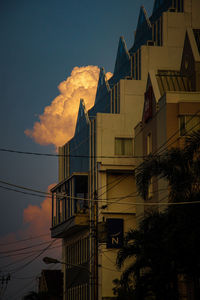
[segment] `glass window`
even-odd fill
[[[200,129],[200,116],[187,116],[183,115],[179,117],[179,121],[180,135],[182,136],[186,134],[187,132],[190,133],[193,131]]]
[[[125,155],[129,156],[133,155],[133,139],[131,138],[115,138],[115,155]]]
[[[114,89],[112,89],[112,113],[114,113],[114,98],[115,96]]]
[[[142,80],[141,79],[141,49],[139,49],[138,52],[140,53],[138,55],[139,59],[138,57],[139,61],[138,65],[139,63],[139,73],[138,71],[139,75],[138,73],[138,79]]]
[[[149,183],[148,190],[148,199],[152,198],[153,196],[153,179],[152,177]]]
[[[135,68],[134,55],[131,57],[131,63],[132,61],[131,66],[132,78],[135,79]]]
[[[135,56],[135,79],[138,80],[138,54],[136,51]]]
[[[117,107],[117,113],[120,113],[120,81],[117,86],[118,86],[118,90],[117,88],[118,92],[118,96]]]
[[[157,25],[157,36],[156,41],[157,39],[157,45],[160,46],[160,21],[158,18]]]
[[[152,136],[150,132],[147,136],[146,141],[146,150],[148,156],[152,151]]]

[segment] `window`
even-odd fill
[[[138,49],[134,54],[133,52],[133,56],[131,58],[131,71],[133,79],[137,80],[141,80],[141,49]]]
[[[152,151],[152,135],[150,132],[147,136],[146,141],[146,152],[148,156]]]
[[[115,138],[115,155],[125,155],[129,156],[133,155],[133,139],[131,138]]]
[[[74,264],[77,265],[82,264],[87,262],[89,258],[88,259],[89,245],[89,239],[90,238],[86,237],[82,239],[80,239],[70,244],[66,247],[66,261],[69,265],[68,264],[68,268],[71,268],[70,264]]]
[[[111,113],[115,113],[116,114],[120,113],[120,83],[118,82],[113,88],[111,91]]]
[[[162,33],[163,27],[162,20],[162,16],[156,21],[154,21],[156,22],[152,24],[152,38],[156,45],[158,46],[162,46],[163,40],[163,31]]]
[[[153,196],[153,178],[151,178],[149,183],[148,190],[148,199],[152,198]]]
[[[135,55],[131,56],[131,75],[134,80],[135,76],[135,56],[133,56]]]
[[[170,11],[183,12],[184,12],[184,1],[182,0],[172,0],[172,5]]]
[[[180,135],[181,136],[185,135],[187,132],[190,133],[193,131],[200,129],[200,116],[190,116],[183,115],[179,117],[179,121]]]

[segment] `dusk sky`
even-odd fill
[[[30,194],[31,190],[19,189],[29,194],[17,193],[18,188],[11,185],[47,192],[49,185],[57,183],[58,163],[56,148],[66,142],[73,134],[80,98],[84,98],[88,109],[93,104],[100,67],[104,67],[108,77],[113,73],[118,44],[120,36],[124,36],[128,49],[133,45],[134,37],[138,19],[140,6],[144,5],[150,17],[154,0],[112,0],[104,1],[30,0],[0,0],[0,109],[1,113],[0,124],[1,139],[0,144],[0,199],[1,203],[0,216],[0,278],[11,273],[11,279],[8,284],[2,299],[9,300],[20,299],[27,291],[35,289],[36,283],[35,277],[46,267],[42,262],[42,258],[47,254],[43,250],[50,245],[50,215],[51,199]],[[19,254],[21,248],[28,248],[32,244],[38,252],[31,253],[29,248],[29,259],[21,256],[21,260],[17,264],[15,256],[4,257],[6,253]],[[5,149],[26,152],[55,154],[54,157],[15,153],[4,151]],[[59,247],[56,254],[62,251]]]

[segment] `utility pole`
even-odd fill
[[[0,285],[1,283],[0,290],[0,300],[2,300],[4,295],[7,288],[8,283],[10,280],[11,279],[10,274],[5,274],[7,275],[3,274],[0,274]]]
[[[91,276],[90,277],[90,300],[97,300],[98,298],[98,234],[97,230],[98,226],[98,208],[96,198],[96,192],[94,192],[91,201],[91,207],[90,212],[91,216],[90,221],[90,241],[91,239],[90,250],[91,259],[90,263],[91,265],[90,272]]]
[[[94,264],[94,292],[95,296],[94,299],[97,300],[98,300],[98,206],[97,195],[97,191],[95,191],[94,194],[94,259],[95,257]]]

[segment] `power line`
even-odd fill
[[[118,158],[122,159],[127,158],[127,159],[136,158],[142,158],[145,156],[124,156],[126,155],[119,156],[113,155],[115,156],[99,156],[81,155],[63,154],[58,154],[44,153],[34,152],[22,151],[10,149],[2,148],[0,148],[1,153],[2,152],[6,152],[19,154],[32,155],[39,156],[56,157],[63,157],[80,158]]]
[[[166,148],[170,146],[166,144],[175,136],[179,133],[180,129],[178,128],[164,143],[155,151],[158,152],[160,151],[161,153],[166,149],[161,150],[164,145],[166,145]],[[187,125],[197,116],[199,116],[200,110],[197,110],[194,115],[192,115],[191,119],[190,119],[184,124]],[[189,132],[193,130],[196,126],[200,125],[200,122],[199,122],[196,124],[191,128],[185,132],[186,133],[182,135],[184,136],[187,136]],[[181,138],[179,136],[174,142],[170,144],[170,145],[174,143],[179,139]]]
[[[46,233],[47,234],[43,234],[36,236],[31,237],[24,239],[23,239],[13,242],[9,242],[5,244],[0,243],[0,246],[5,246],[14,244],[26,241],[28,241],[42,237],[49,235],[49,232],[48,234]]]
[[[39,249],[37,250],[30,251],[26,252],[18,253],[15,254],[15,253],[1,257],[1,259],[7,258],[11,258],[13,257],[15,258],[17,256],[23,256],[27,254],[28,254],[27,256],[20,259],[12,263],[2,266],[0,267],[3,269],[7,268],[8,266],[15,265],[26,260],[26,259],[30,258],[36,253],[40,252],[43,249]],[[57,249],[62,247],[62,245],[56,245],[58,246],[50,247],[51,251],[53,249]],[[9,270],[9,272],[12,272],[12,270]]]
[[[0,180],[0,184],[1,183],[15,187],[26,190],[38,193],[41,193],[47,196],[49,196],[52,194],[43,191],[30,188],[29,188],[22,186],[13,184]],[[23,192],[18,190],[6,188],[7,187],[0,186],[0,188],[13,191],[16,192],[30,195],[40,197],[44,197],[44,196],[28,193]],[[169,137],[169,139],[162,144],[159,149],[156,150],[157,153],[164,145],[166,145],[169,140],[178,133],[179,130],[177,130],[174,134]],[[198,111],[191,117],[192,118],[185,123],[188,124],[200,111]],[[33,152],[24,152],[20,151],[20,153],[26,153],[33,154]],[[84,200],[77,197],[72,197],[75,199],[80,200]],[[190,129],[191,130],[197,126],[199,125],[197,124]],[[55,156],[61,156],[56,154],[55,154],[51,154]],[[173,143],[177,141],[180,138],[177,138]],[[43,155],[42,153],[36,153],[38,156],[39,154]],[[63,196],[70,196],[66,194],[67,195],[60,194]],[[138,156],[141,157],[149,157],[147,156]],[[16,150],[8,150],[12,152]],[[164,149],[160,151],[162,152],[166,149]],[[90,157],[94,157],[96,156],[92,156]],[[102,189],[103,187],[99,188]],[[2,150],[1,148],[0,151]],[[135,171],[137,168],[134,170]],[[155,155],[154,153],[153,155]],[[78,157],[77,155],[76,157]],[[121,159],[121,156],[120,157]]]
[[[115,203],[126,198],[134,198],[139,196],[139,194],[134,195],[133,196],[131,192],[130,194],[119,197],[108,198],[98,199],[85,198],[72,196],[68,195],[70,194],[61,194],[62,197],[67,197],[76,200],[87,201],[85,202],[91,201],[96,202],[109,201],[109,203],[108,202],[107,206]],[[38,195],[13,189],[1,186],[0,187],[7,190],[16,192],[33,196],[45,198],[50,198],[52,197]],[[122,178],[122,179],[109,189],[109,190],[113,188],[117,185],[123,180],[126,178]],[[118,204],[122,205],[129,204],[129,205],[132,203],[128,202],[124,202],[122,203],[118,203]],[[134,202],[132,205],[141,205],[141,203]],[[156,192],[156,193],[161,191],[165,189],[161,189],[154,192]],[[99,196],[101,196],[107,192],[108,190],[106,191]],[[112,199],[116,199],[116,201],[110,201]],[[197,201],[194,203],[198,203]],[[134,194],[136,193],[134,192],[133,192]],[[192,203],[191,201],[190,203]],[[145,205],[147,205],[146,203]],[[0,245],[1,247],[1,243]]]
[[[17,269],[12,271],[11,274],[12,274],[16,273],[20,271],[29,265],[39,257],[46,251],[54,244],[56,240],[52,240],[54,241],[50,242],[48,246],[41,250],[41,252],[28,262],[22,266],[18,268]]]
[[[0,251],[0,256],[2,254],[16,252],[32,248],[41,246],[42,245],[49,243],[49,241],[45,241],[47,242],[43,242],[38,244],[33,244],[33,245],[21,248],[19,248],[11,250],[4,251]]]
[[[39,190],[34,189],[19,185],[14,184],[4,181],[0,180],[0,183],[14,187],[26,190],[33,192],[40,193],[46,195],[51,195],[50,193]]]
[[[6,187],[0,185],[0,188],[6,190],[15,192],[23,194],[28,195],[34,196],[42,198],[52,198],[49,196],[47,196],[36,194],[31,193],[22,191],[19,190]]]

